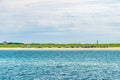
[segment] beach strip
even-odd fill
[[[109,48],[0,48],[0,50],[120,50],[120,47],[111,47]]]

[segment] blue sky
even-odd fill
[[[96,43],[96,40],[99,40],[101,44],[102,43],[120,43],[120,0],[0,0],[0,40],[1,42],[5,40],[11,42],[23,42],[27,43],[31,42],[40,43]]]

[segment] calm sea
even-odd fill
[[[0,80],[120,80],[120,51],[17,51],[1,50],[0,53]]]

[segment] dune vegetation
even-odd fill
[[[102,47],[100,48],[104,47],[102,48],[107,47],[120,47],[120,44],[24,44],[20,43],[22,44],[0,44],[0,48],[81,48],[79,47],[86,48],[91,48],[91,47],[93,48]]]

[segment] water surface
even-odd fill
[[[14,51],[5,50],[1,50],[0,53],[0,80],[120,80],[120,51],[22,51],[18,50]]]

